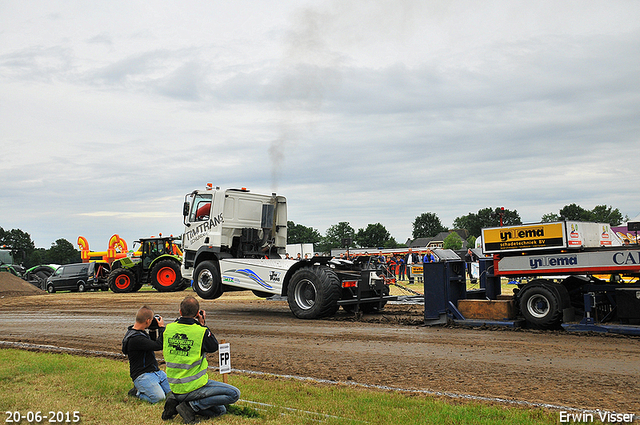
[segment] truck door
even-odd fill
[[[185,251],[190,249],[195,251],[201,245],[208,228],[205,224],[210,220],[213,198],[213,194],[203,194],[197,193],[191,198],[190,205],[189,214],[185,222],[186,226],[183,239],[183,248]]]

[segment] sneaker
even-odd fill
[[[176,408],[179,403],[177,399],[171,394],[167,396],[165,403],[164,408],[162,415],[162,420],[169,420],[173,418],[178,414],[178,410]]]
[[[128,391],[128,395],[132,397],[137,397],[137,390],[135,386],[133,388]]]
[[[188,402],[182,402],[175,407],[177,411],[183,419],[185,424],[194,424],[199,422],[196,420],[196,416],[195,412],[191,407]]]

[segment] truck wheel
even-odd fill
[[[305,267],[300,269],[294,273],[289,284],[287,293],[288,297],[288,303],[291,311],[296,317],[304,319],[312,319],[324,317],[332,315],[338,310],[339,306],[336,302],[340,299],[341,289],[340,281],[334,271],[325,266],[315,266],[311,267]]]
[[[208,299],[215,299],[220,297],[223,293],[222,289],[220,273],[216,264],[211,261],[204,261],[196,267],[194,275],[194,282],[193,286],[195,291],[201,298]]]
[[[48,284],[47,288],[47,292],[50,293],[54,293],[56,292],[54,286],[52,284]]]
[[[132,272],[128,269],[118,268],[110,273],[108,279],[108,284],[111,290],[116,293],[125,293],[132,292],[136,284],[134,276]]]
[[[528,323],[538,329],[557,329],[562,321],[563,314],[562,309],[563,301],[560,297],[559,293],[545,286],[539,285],[534,285],[529,288],[525,288],[521,296],[519,305],[522,314]]]
[[[182,284],[182,278],[179,264],[173,260],[166,259],[160,261],[154,265],[151,274],[152,284],[157,291],[162,292],[172,292],[177,291]]]
[[[84,292],[86,289],[84,282],[79,282],[77,288],[78,292]]]

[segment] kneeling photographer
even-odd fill
[[[167,374],[172,393],[168,395],[162,415],[163,420],[171,419],[179,413],[185,423],[197,423],[196,415],[203,416],[208,418],[220,416],[227,412],[227,406],[236,402],[240,397],[240,390],[228,384],[208,379],[208,362],[205,354],[218,351],[218,341],[206,324],[206,314],[204,310],[200,310],[199,302],[192,296],[186,296],[179,307],[180,317],[176,322],[168,324],[164,341],[164,348],[163,352],[167,367]]]
[[[130,365],[130,375],[135,386],[129,391],[129,395],[134,396],[151,403],[156,403],[165,399],[166,395],[170,390],[165,371],[160,371],[154,352],[163,349],[163,335],[165,328],[164,320],[159,316],[155,316],[152,310],[148,306],[143,306],[137,311],[135,325],[129,326],[122,342],[122,352],[128,356]]]

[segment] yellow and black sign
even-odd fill
[[[423,266],[421,265],[418,266],[414,265],[412,266],[411,267],[411,274],[414,275],[422,275],[423,273]]]
[[[536,249],[566,246],[566,236],[564,223],[542,223],[544,224],[513,226],[507,226],[503,227],[482,229],[483,250],[485,253],[532,249]]]

